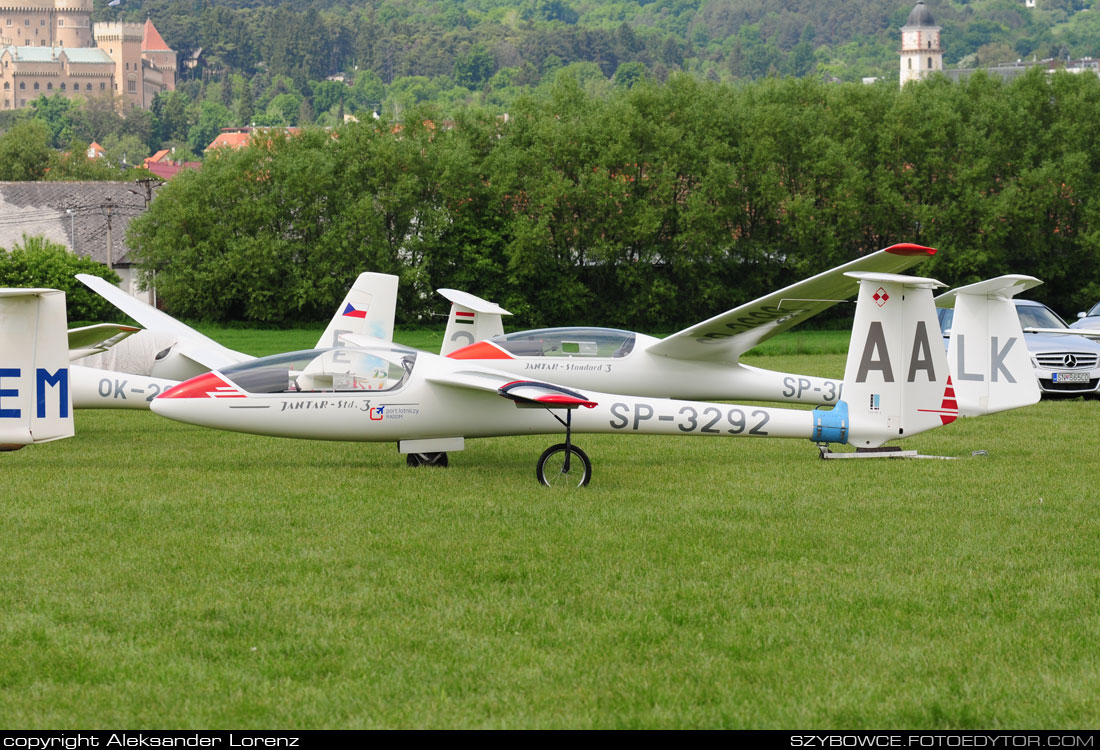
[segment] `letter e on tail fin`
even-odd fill
[[[340,347],[346,345],[340,338],[345,334],[354,334],[392,342],[399,277],[388,274],[365,272],[360,274],[337,309],[332,319],[317,343],[317,348]]]
[[[73,435],[72,399],[69,384],[69,360],[65,297],[63,292],[50,289],[0,289],[0,446],[10,449],[24,445],[69,437]]]

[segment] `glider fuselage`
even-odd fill
[[[539,331],[525,332],[524,346],[515,346],[505,338],[479,342],[450,353],[447,358],[510,373],[524,379],[540,379],[578,388],[640,396],[697,400],[752,400],[801,403],[815,405],[831,405],[843,398],[843,380],[771,371],[737,362],[678,359],[650,352],[649,347],[661,340],[650,336],[606,329],[549,329],[546,338],[538,338]],[[599,331],[631,336],[633,347],[628,353],[600,356],[599,347],[584,339]],[[562,352],[562,341],[573,353]]]

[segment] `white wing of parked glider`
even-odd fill
[[[70,361],[105,351],[129,336],[142,330],[137,327],[118,324],[98,324],[89,326],[68,329],[68,344]]]
[[[174,335],[178,341],[173,352],[206,369],[216,369],[249,360],[251,357],[227,348],[167,314],[128,294],[104,279],[87,274],[77,274],[76,278],[147,329],[156,333]]]
[[[147,329],[157,331],[174,333],[179,336],[204,340],[217,348],[221,345],[178,320],[129,294],[102,278],[87,274],[77,274],[76,278]]]
[[[845,301],[857,293],[859,283],[847,275],[852,272],[897,273],[934,254],[934,249],[908,243],[895,245],[868,255],[789,286],[711,318],[665,338],[648,348],[649,352],[679,359],[727,362],[734,363],[747,350],[840,302]]]

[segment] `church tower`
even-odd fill
[[[936,26],[931,13],[922,0],[918,0],[908,17],[906,24],[901,28],[900,75],[900,84],[903,88],[907,81],[923,79],[933,72],[942,70],[942,51],[940,43],[940,27]]]

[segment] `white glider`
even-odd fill
[[[545,377],[566,386],[646,396],[698,399],[740,399],[834,405],[843,397],[843,383],[839,380],[766,370],[741,363],[741,355],[758,344],[857,294],[858,282],[850,275],[857,272],[899,273],[937,252],[933,248],[901,243],[867,255],[730,310],[662,339],[629,331],[604,328],[550,328],[503,335],[501,315],[508,312],[475,296],[451,290],[439,290],[452,304],[441,355],[525,377]]]
[[[466,359],[438,356],[395,345],[312,350],[268,357],[201,375],[168,390],[151,402],[153,411],[170,419],[213,428],[284,437],[395,443],[411,464],[447,464],[446,451],[462,450],[466,438],[564,432],[565,442],[551,446],[539,458],[535,472],[542,483],[586,484],[591,476],[591,461],[571,440],[574,433],[649,434],[743,437],[785,437],[871,448],[953,422],[960,413],[931,295],[940,282],[888,273],[861,272],[850,277],[858,286],[858,302],[844,378],[834,408],[798,409],[699,402],[578,389],[547,378],[525,378]],[[994,323],[983,337],[976,323],[960,345],[996,353],[992,358],[968,357],[969,397],[982,399],[983,414],[1038,401],[1038,391],[1022,346],[1019,321],[1014,314],[1004,321],[986,296],[972,296],[973,303],[956,314]],[[690,339],[696,342],[738,321],[727,319],[691,330]],[[680,340],[673,348],[695,346]]]

